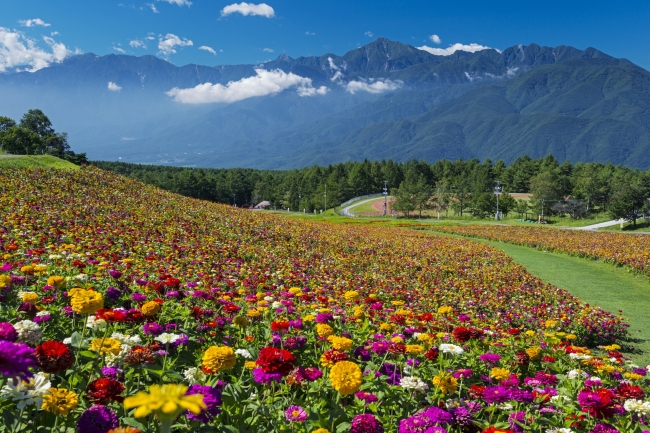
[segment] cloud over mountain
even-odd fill
[[[12,31],[4,27],[0,27],[0,72],[4,72],[13,67],[30,66],[24,69],[29,72],[33,72],[46,67],[53,63],[58,63],[74,53],[62,43],[57,42],[52,38],[45,35],[42,40],[49,46],[51,52],[46,51],[38,46],[36,40],[25,36],[22,32]]]
[[[256,4],[243,2],[241,3],[235,3],[224,7],[221,11],[221,16],[227,16],[234,13],[239,13],[245,16],[252,15],[262,16],[264,17],[271,18],[275,16],[275,12],[272,7],[264,3]]]
[[[225,85],[208,83],[200,84],[192,88],[181,89],[174,88],[165,93],[177,102],[187,104],[230,103],[250,98],[276,94],[290,88],[297,88],[298,96],[313,96],[327,94],[327,89],[324,85],[317,89],[313,87],[311,79],[279,70],[273,70],[255,69],[255,76],[229,82]]]
[[[452,54],[458,51],[475,52],[493,48],[485,46],[479,44],[473,43],[467,45],[459,43],[455,44],[451,45],[447,48],[434,48],[426,46],[415,47],[421,50],[426,51],[432,54],[442,56],[447,56]],[[433,38],[438,36],[434,35],[430,38],[436,43],[441,43],[439,42],[435,42]],[[440,41],[440,37],[436,39]]]
[[[159,41],[158,45],[159,53],[164,56],[168,56],[177,52],[175,47],[180,46],[178,47],[192,46],[193,42],[185,38],[182,39],[176,35],[169,33],[164,37],[159,37]]]

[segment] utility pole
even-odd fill
[[[495,219],[497,220],[501,219],[499,217],[499,196],[501,195],[503,187],[501,186],[500,181],[496,181],[496,185],[494,188],[494,193],[496,196],[496,214]]]
[[[324,195],[324,202],[325,212],[327,209],[327,184],[325,184]]]
[[[383,191],[384,199],[383,208],[383,212],[382,216],[386,216],[387,212],[387,198],[388,194],[387,183],[389,181],[385,180],[384,181],[384,186]]]

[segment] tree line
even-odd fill
[[[76,164],[87,163],[86,153],[75,154],[68,143],[66,131],[59,133],[55,131],[49,118],[39,109],[31,109],[24,114],[19,123],[7,116],[0,116],[0,150],[5,153],[23,155],[34,155],[49,154],[69,161]]]
[[[450,210],[457,216],[487,217],[496,213],[496,197],[494,189],[498,181],[501,188],[499,199],[499,209],[503,214],[532,212],[539,215],[564,214],[580,219],[590,213],[606,211],[632,220],[648,204],[646,199],[650,194],[650,169],[646,172],[618,165],[598,163],[560,163],[550,154],[544,158],[533,159],[528,156],[519,157],[508,166],[502,160],[481,162],[477,159],[452,161],[440,160],[433,163],[417,160],[400,163],[391,160],[350,162],[282,171],[247,169],[213,169],[144,165],[116,162],[92,161],[93,165],[181,194],[197,198],[240,206],[252,206],[266,199],[275,208],[310,212],[321,209],[334,207],[354,197],[381,192],[386,180],[391,194],[396,198],[393,208],[409,214],[426,210],[448,214]],[[533,194],[530,201],[516,200],[508,194],[513,192]]]

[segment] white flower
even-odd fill
[[[19,291],[17,295],[18,299],[23,299],[24,295],[31,295],[36,293],[29,291]]]
[[[550,398],[550,401],[554,403],[558,403],[563,402],[567,403],[571,401],[571,399],[565,396],[559,395],[555,395]]]
[[[412,373],[412,367],[408,365],[405,365],[403,368],[403,370],[404,374],[409,375]]]
[[[17,409],[20,410],[24,409],[27,405],[36,405],[39,410],[41,406],[43,394],[51,387],[51,383],[49,380],[49,375],[45,373],[39,372],[28,382],[24,381],[20,381],[17,385],[14,385],[13,381],[9,380],[5,386],[0,391],[0,395],[4,398],[10,398],[17,403]]]
[[[191,368],[187,369],[183,372],[184,378],[188,381],[190,385],[206,381],[207,376],[201,369],[194,367]]]
[[[439,346],[439,350],[444,353],[448,353],[454,355],[459,355],[465,352],[464,351],[464,350],[460,347],[456,345],[452,344],[442,344]]]
[[[265,296],[264,299],[265,301],[270,302],[274,300],[275,298],[271,296]]]
[[[570,353],[569,355],[571,359],[578,360],[586,360],[591,359],[591,356],[586,354]]]
[[[107,326],[107,322],[103,319],[97,319],[97,321],[95,315],[91,315],[87,317],[86,323],[86,327],[92,329],[103,329]]]
[[[168,344],[176,342],[180,337],[180,335],[171,333],[163,333],[161,334],[154,339],[164,344]]]
[[[411,389],[417,391],[423,392],[427,390],[429,386],[425,382],[420,379],[416,377],[407,376],[401,378],[400,382],[400,386],[406,389]]]
[[[24,320],[15,324],[14,327],[18,334],[18,340],[26,343],[29,345],[36,346],[41,340],[42,336],[42,332],[40,326],[36,323],[30,320]]]
[[[131,347],[137,345],[139,345],[142,341],[140,336],[139,335],[135,335],[130,337],[124,334],[119,333],[114,331],[111,335],[111,339],[112,338],[119,341],[120,343],[125,344]]]
[[[412,334],[413,338],[417,340],[420,334],[421,336],[421,333],[417,332],[416,332]]]
[[[567,378],[572,380],[577,378],[579,377],[585,379],[589,377],[589,375],[585,372],[579,369],[572,369],[574,370],[570,370],[567,374]]]
[[[89,278],[88,277],[87,275],[82,273],[83,274],[79,274],[73,277],[73,279],[80,281],[85,281]]]
[[[572,430],[568,428],[554,428],[550,429],[547,429],[546,428],[545,433],[574,433],[573,430]]]
[[[63,344],[67,345],[71,345],[72,343],[72,339],[70,337],[66,337],[68,338],[63,339]]]
[[[49,316],[51,314],[48,311],[44,310],[43,311],[39,311],[36,315],[36,316],[41,317],[45,316]]]
[[[282,304],[280,302],[276,301],[274,301],[271,306],[271,307],[275,309],[283,307],[282,306]]]
[[[235,349],[235,354],[242,357],[246,359],[252,359],[252,356],[250,352],[246,349],[237,349],[236,351]]]
[[[624,407],[626,411],[630,412],[634,412],[645,415],[650,414],[650,402],[646,402],[639,400],[633,399],[629,399],[624,402]]]
[[[111,367],[119,365],[123,362],[124,359],[130,351],[131,347],[129,344],[120,344],[120,352],[116,355],[110,353],[105,356],[105,362],[106,366]]]
[[[52,254],[47,257],[51,260],[57,260],[62,258],[62,256],[58,254]]]
[[[513,409],[513,405],[512,405],[508,403],[504,403],[500,405],[499,404],[498,408],[504,411],[510,411]]]

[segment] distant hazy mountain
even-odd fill
[[[525,153],[535,158],[552,152],[559,160],[612,162],[643,168],[650,167],[650,73],[624,59],[615,59],[593,48],[582,51],[571,47],[514,46],[502,52],[490,49],[472,53],[459,50],[448,56],[438,56],[412,46],[380,38],[369,44],[339,56],[331,54],[293,59],[285,55],[259,65],[210,66],[188,65],[179,68],[154,56],[80,55],[38,71],[0,75],[0,114],[18,118],[29,108],[41,108],[50,117],[57,131],[67,131],[74,151],[87,152],[91,159],[220,167],[288,168],[360,159],[465,158],[501,158],[508,162]],[[285,72],[278,80],[298,80],[308,89],[302,92],[293,87],[272,95],[253,97],[231,103],[183,104],[167,94],[171,89],[190,89],[208,83],[223,85],[216,90],[229,98],[257,76],[256,69]]]

